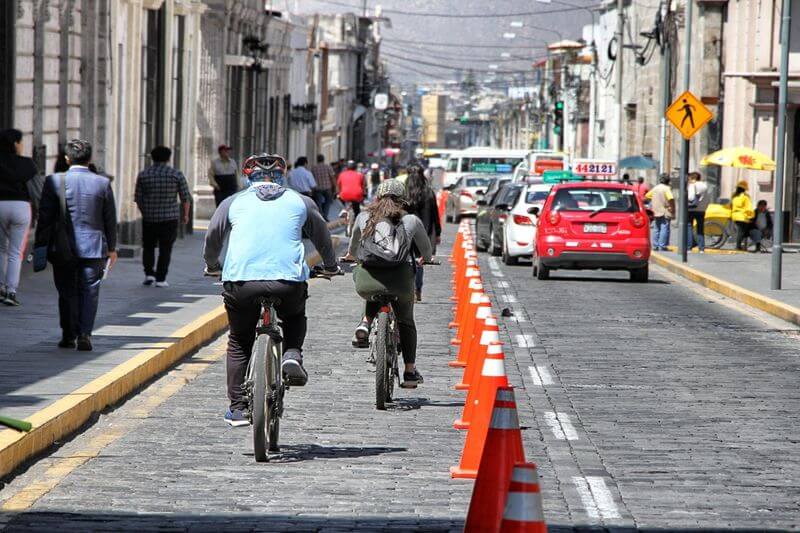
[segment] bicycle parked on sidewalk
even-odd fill
[[[273,297],[261,297],[260,302],[261,309],[256,329],[256,337],[242,387],[253,432],[254,457],[257,462],[265,462],[269,460],[269,454],[280,451],[279,444],[280,420],[284,411],[284,397],[290,386],[282,377],[281,366],[283,338],[275,307],[280,305],[280,299]],[[322,267],[314,266],[309,277],[330,279],[330,275],[324,273]],[[219,273],[207,271],[206,276],[218,277]],[[341,270],[336,275],[345,275]]]

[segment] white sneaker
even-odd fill
[[[155,286],[161,288],[165,288],[169,287],[169,283],[166,281],[157,281],[159,282],[155,282]]]
[[[144,282],[143,280],[143,285],[146,286],[151,286],[156,282],[156,278],[153,276],[146,276]]]

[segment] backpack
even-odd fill
[[[393,268],[409,262],[411,251],[411,241],[406,232],[401,219],[396,225],[386,218],[376,223],[375,232],[368,237],[362,237],[358,251],[358,259],[361,265],[370,268]]]

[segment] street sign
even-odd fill
[[[607,176],[617,176],[617,163],[614,161],[599,160],[583,159],[575,159],[573,163],[572,171],[576,174],[584,176],[594,176],[598,177]]]
[[[577,181],[583,181],[583,177],[579,176],[568,170],[545,170],[543,173],[543,182],[546,184],[556,184],[564,182]]]
[[[533,175],[542,175],[545,171],[550,170],[564,170],[564,161],[560,159],[558,160],[539,159],[534,162],[534,168]]]
[[[686,91],[675,100],[665,112],[665,117],[678,129],[685,139],[689,139],[693,136],[711,120],[713,119],[713,113],[695,96],[690,91]]]

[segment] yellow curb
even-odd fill
[[[717,255],[728,255],[745,254],[749,252],[740,250],[726,250],[720,249],[706,248],[705,251],[706,254]],[[669,251],[677,253],[678,250],[676,246],[668,246],[667,248]],[[693,251],[689,253],[694,253]]]
[[[725,296],[765,312],[786,321],[800,325],[800,309],[720,279],[666,257],[654,251],[651,255],[652,261],[658,265],[693,282],[705,287]]]
[[[23,433],[12,430],[0,431],[0,477],[7,475],[23,462],[44,450],[60,439],[74,432],[90,419],[92,415],[117,402],[157,375],[169,368],[181,359],[215,337],[227,327],[227,316],[222,305],[173,332],[169,337],[178,339],[165,348],[153,348],[142,351],[130,359],[26,419],[34,425],[30,432]]]

